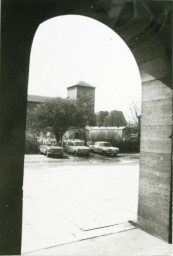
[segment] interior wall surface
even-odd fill
[[[26,112],[27,100],[27,90],[30,54],[33,37],[39,25],[47,19],[61,15],[74,14],[87,16],[106,24],[122,37],[133,53],[139,67],[142,83],[142,106],[141,129],[141,151],[139,185],[138,226],[149,233],[167,241],[171,242],[171,152],[172,120],[172,106],[171,49],[172,43],[171,39],[172,23],[172,3],[168,1],[148,1],[98,0],[94,1],[86,0],[73,0],[69,1],[61,0],[2,0],[1,17],[2,30],[1,51],[1,98],[0,105],[1,117],[0,158],[1,162],[0,177],[0,215],[1,219],[0,226],[0,254],[7,255],[11,254],[16,255],[21,253],[23,178]]]

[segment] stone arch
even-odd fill
[[[1,170],[0,174],[1,190],[0,206],[4,222],[0,224],[1,240],[0,244],[2,254],[20,254],[21,250],[22,193],[24,153],[24,140],[26,111],[27,85],[31,44],[36,30],[40,23],[55,16],[67,14],[77,14],[87,16],[100,21],[111,28],[122,37],[131,50],[138,64],[141,75],[143,95],[142,97],[141,148],[138,217],[138,225],[146,231],[171,243],[171,155],[172,111],[171,70],[171,2],[167,1],[151,1],[109,0],[85,1],[73,0],[68,3],[62,0],[30,0],[24,1],[20,0],[10,1],[3,0],[2,5],[2,56],[1,77],[2,81],[1,100],[1,122],[2,126],[1,133]]]

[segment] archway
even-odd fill
[[[2,83],[3,85],[1,106],[2,116],[2,138],[1,159],[2,163],[1,180],[1,199],[2,215],[5,221],[0,225],[2,239],[1,248],[3,254],[20,254],[22,199],[24,136],[26,112],[26,98],[28,70],[30,50],[32,40],[37,27],[40,23],[49,18],[59,15],[73,13],[92,17],[103,22],[112,28],[126,41],[133,53],[138,63],[142,78],[143,86],[143,96],[142,113],[143,117],[141,121],[142,128],[141,133],[141,157],[140,174],[138,220],[139,226],[148,232],[167,241],[171,241],[171,153],[172,109],[171,78],[171,62],[169,56],[171,56],[171,4],[169,1],[161,2],[150,1],[144,2],[128,2],[121,1],[117,2],[97,1],[93,4],[89,1],[82,2],[76,1],[71,1],[68,5],[62,1],[46,1],[28,2],[14,1],[13,3],[9,2],[3,3],[2,8]]]
[[[118,144],[124,143],[124,152],[122,146],[117,158],[90,153],[89,158],[83,157],[74,158],[71,154],[64,154],[64,159],[59,161],[55,164],[43,156],[30,156],[26,155],[24,172],[23,225],[23,232],[22,253],[42,249],[42,239],[44,240],[44,247],[53,246],[52,241],[57,245],[61,242],[62,236],[69,237],[80,241],[83,236],[91,237],[94,231],[96,235],[107,233],[125,228],[128,220],[132,219],[136,221],[139,161],[131,158],[127,155],[123,157],[122,153],[130,153],[129,144],[137,145],[134,141],[130,142],[127,137],[127,143],[123,140]],[[63,98],[67,97],[67,86],[74,85],[81,78],[90,83],[88,89],[95,85],[95,114],[99,111],[113,111],[117,115],[120,111],[126,119],[124,126],[129,122],[130,107],[135,99],[141,104],[141,83],[139,70],[132,54],[121,38],[113,31],[98,21],[83,16],[73,15],[67,15],[53,18],[41,24],[35,35],[31,52],[29,86],[29,98],[27,110],[33,114],[34,109],[31,103],[36,107],[37,101],[42,100],[40,95],[56,97],[59,93]],[[110,137],[117,132],[114,126],[107,139],[117,147],[118,141]],[[104,131],[97,126],[89,128],[97,129],[96,137],[105,136]],[[123,129],[131,129],[123,127],[122,121],[119,119],[119,132]],[[40,212],[48,212],[40,216]],[[39,240],[38,234],[43,237]],[[36,95],[34,104],[34,91]],[[64,222],[64,228],[60,224]],[[68,167],[71,162],[71,168]],[[70,230],[73,234],[72,238]]]

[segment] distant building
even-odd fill
[[[65,133],[63,137],[63,141],[65,142],[67,140],[72,139],[76,139],[85,140],[86,142],[105,141],[118,140],[116,141],[121,140],[126,141],[131,139],[130,129],[129,128],[125,126],[121,127],[105,127],[91,126],[87,126],[83,129],[81,129],[72,127],[68,129]]]
[[[42,104],[46,101],[52,99],[54,99],[54,97],[41,96],[35,95],[28,95],[27,98],[27,110],[30,112],[34,111],[36,106],[39,104]]]
[[[130,130],[129,128],[125,126],[119,127],[97,127],[87,126],[86,128],[85,126],[85,131],[86,141],[102,141],[102,140],[106,141],[110,141],[115,139],[117,140],[121,140],[126,141],[131,139]]]
[[[93,114],[95,111],[95,87],[85,82],[81,81],[75,85],[67,87],[68,98],[74,100],[78,100],[89,99],[89,102],[88,102],[90,109],[90,110]]]
[[[79,128],[71,127],[64,133],[63,137],[63,141],[65,141],[71,139],[76,139],[85,140],[85,130],[83,128]]]

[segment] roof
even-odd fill
[[[54,99],[54,97],[41,96],[35,95],[28,95],[27,98],[27,102],[34,102],[43,103],[47,100],[52,99]]]
[[[67,131],[70,131],[68,130],[73,131],[71,130],[75,131],[77,130],[80,131],[82,130],[83,131],[85,130],[83,128],[75,127],[69,127]]]
[[[97,126],[86,126],[85,129],[88,130],[122,130],[128,127],[124,126],[123,126],[117,127],[118,126],[111,127],[99,126],[101,127]]]
[[[88,87],[93,89],[97,88],[83,81],[79,81],[77,84],[67,87],[67,89],[74,87],[80,86],[83,87]]]

